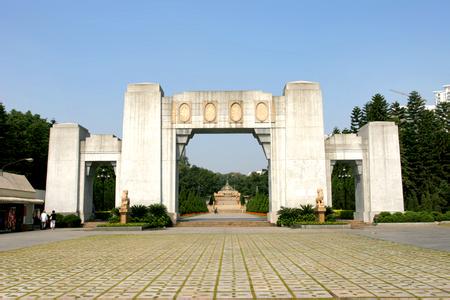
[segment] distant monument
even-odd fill
[[[242,208],[240,202],[240,198],[241,194],[231,186],[228,184],[228,179],[226,183],[221,189],[221,190],[214,194],[215,203],[214,204],[214,208],[219,212],[242,212]]]

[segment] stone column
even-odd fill
[[[129,84],[125,96],[123,126],[123,131],[121,173],[121,190],[128,190],[132,205],[140,204],[147,205],[154,203],[161,203],[162,195],[161,172],[162,151],[161,132],[161,104],[163,92],[159,84],[153,83],[143,83],[141,84]]]
[[[285,131],[286,139],[285,159],[286,177],[286,206],[291,207],[296,207],[302,204],[310,204],[314,205],[315,201],[316,192],[318,188],[326,190],[326,174],[322,100],[320,88],[318,83],[298,81],[287,83],[284,92],[286,106],[285,109],[286,127]],[[327,203],[326,197],[323,202]]]
[[[77,124],[69,123],[62,123],[58,124],[54,124],[50,130],[49,147],[47,174],[47,180],[45,202],[45,210],[50,211],[55,210],[59,213],[73,213],[78,214],[80,207],[79,188],[80,150],[80,141],[89,136],[89,132],[84,128]]]
[[[400,212],[404,210],[402,186],[401,164],[398,132],[398,128],[394,122],[370,122],[364,126],[359,130],[358,135],[362,136],[366,143],[368,148],[365,161],[363,162],[364,198],[364,222],[371,222],[376,214],[383,211]]]

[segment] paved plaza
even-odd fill
[[[354,234],[349,230],[294,230],[282,228],[190,229],[175,228],[170,230],[122,234],[75,231],[33,232],[41,236],[69,236],[73,238],[19,249],[0,252],[0,298],[18,297],[33,298],[37,297],[86,298],[177,298],[181,299],[200,298],[204,299],[251,298],[335,298],[339,297],[390,298],[450,298],[450,252],[416,247]],[[0,242],[4,242],[7,237],[0,237]]]

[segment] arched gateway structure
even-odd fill
[[[370,221],[381,211],[403,211],[403,202],[398,132],[397,126],[391,122],[373,122],[366,125],[356,134],[324,136],[322,94],[318,83],[298,81],[286,83],[282,97],[259,91],[208,91],[186,92],[166,97],[158,83],[129,84],[125,96],[122,141],[111,135],[92,135],[84,128],[76,124],[56,124],[51,128],[50,137],[47,181],[46,208],[65,213],[78,213],[84,221],[92,214],[92,192],[93,166],[106,163],[114,165],[116,174],[116,206],[120,206],[120,190],[128,190],[131,205],[142,204],[163,203],[176,218],[178,210],[177,196],[178,182],[177,162],[190,139],[195,133],[252,133],[261,145],[268,160],[270,204],[269,221],[275,223],[280,206],[297,207],[301,204],[314,204],[317,190],[321,187],[325,192],[324,203],[331,206],[331,177],[332,167],[336,161],[351,161],[355,165],[356,199],[356,219]]]

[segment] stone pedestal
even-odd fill
[[[326,208],[324,207],[316,207],[315,209],[316,221],[320,223],[324,223],[325,221],[325,216]]]
[[[128,212],[124,211],[120,211],[120,222],[121,224],[125,224],[129,222],[129,216]]]

